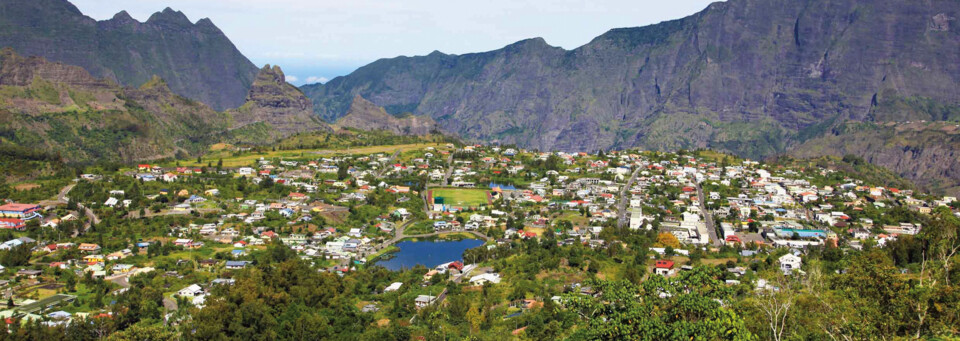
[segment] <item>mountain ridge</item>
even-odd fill
[[[49,60],[82,67],[97,77],[112,79],[123,85],[138,86],[148,81],[155,75],[165,79],[176,94],[203,102],[218,110],[237,107],[244,103],[245,95],[258,70],[208,18],[192,23],[184,13],[167,8],[150,16],[148,20],[140,23],[125,11],[119,12],[110,19],[99,22],[85,15],[75,6],[67,0],[8,0],[0,3],[0,47],[12,47],[20,54],[42,56]]]
[[[960,23],[960,2],[939,0],[732,0],[713,4],[692,16],[648,26],[612,29],[572,51],[554,47],[537,38],[523,40],[493,51],[456,55],[433,53],[426,56],[381,59],[326,83],[302,86],[321,118],[331,123],[346,113],[353,98],[358,95],[394,114],[404,112],[433,117],[443,131],[473,141],[512,144],[540,150],[584,151],[637,147],[653,150],[710,148],[754,159],[789,153],[808,140],[823,136],[842,123],[955,117],[951,110],[960,103]]]
[[[477,140],[515,143],[539,149],[594,149],[639,146],[660,149],[719,147],[742,155],[759,156],[785,151],[794,139],[766,151],[725,147],[729,135],[745,133],[726,126],[732,123],[776,123],[772,135],[793,134],[831,118],[864,120],[872,110],[871,98],[889,86],[898,97],[921,95],[954,104],[960,100],[954,89],[958,67],[947,58],[935,56],[943,47],[949,57],[957,52],[957,29],[948,19],[957,17],[957,4],[943,1],[874,1],[838,0],[775,1],[736,0],[713,4],[693,16],[642,27],[613,29],[572,51],[550,46],[538,38],[524,40],[494,51],[457,55],[434,53],[425,56],[382,59],[329,82],[301,87],[314,102],[317,113],[330,123],[344,114],[357,93],[392,113],[408,112],[434,117],[447,131]],[[662,127],[702,128],[689,120],[679,127],[673,115],[685,115],[708,119],[705,135],[664,139]],[[917,36],[943,40],[916,44],[926,60],[903,60]],[[868,61],[859,61],[851,46],[864,46]],[[575,139],[588,132],[599,137],[596,142]],[[900,65],[884,64],[887,58],[902,59]],[[887,33],[874,37],[874,28],[884,28]],[[623,122],[619,127],[605,123],[611,121]],[[753,136],[752,143],[764,139],[760,136]],[[933,25],[937,17],[946,24]]]

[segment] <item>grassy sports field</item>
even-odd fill
[[[431,190],[434,198],[443,197],[445,205],[464,206],[469,206],[474,207],[487,204],[487,190],[481,189],[451,188],[436,188]]]

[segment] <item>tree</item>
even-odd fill
[[[345,162],[340,162],[342,163],[338,164],[338,168],[337,172],[338,180],[344,180],[348,178],[349,176],[349,170],[350,166],[349,164]]]
[[[771,280],[773,287],[777,288],[776,290],[770,289],[763,289],[758,291],[754,300],[756,306],[766,318],[771,332],[772,339],[776,341],[780,341],[786,326],[787,317],[794,304],[795,294],[792,284],[789,279],[779,273],[775,279]]]
[[[662,232],[657,235],[657,243],[665,247],[680,248],[680,243],[676,236],[671,233],[666,232]]]
[[[479,331],[484,319],[483,314],[479,310],[478,305],[471,305],[465,317],[471,328],[471,333],[476,333]]]
[[[944,279],[947,286],[951,285],[951,280],[952,260],[960,251],[960,219],[953,215],[949,208],[945,207],[938,207],[929,227],[923,231],[930,231],[927,236],[931,247],[934,254],[938,259],[942,266]]]
[[[576,294],[565,294],[564,298],[567,306],[578,313],[583,324],[577,328],[570,339],[579,340],[623,340],[628,339],[683,340],[697,339],[712,340],[754,340],[758,339],[746,328],[743,318],[723,305],[732,298],[732,290],[718,280],[719,269],[707,267],[698,267],[693,270],[682,272],[680,276],[670,279],[660,276],[652,276],[639,286],[625,281],[587,280],[588,284],[601,294],[598,298]]]
[[[159,323],[152,323],[140,322],[142,323],[137,323],[124,330],[112,334],[105,340],[110,341],[137,340],[150,341],[172,341],[179,340],[180,338],[177,332]]]

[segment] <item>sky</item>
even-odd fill
[[[486,0],[468,1],[446,0],[122,0],[71,0],[85,15],[104,21],[123,9],[142,22],[165,7],[181,11],[194,22],[205,17],[210,18],[257,67],[265,64],[280,65],[290,82],[296,85],[321,82],[349,73],[359,67],[381,58],[424,55],[436,50],[446,53],[459,54],[494,50],[526,38],[542,37],[551,45],[571,49],[581,46],[612,28],[642,26],[688,16],[705,8],[712,0],[552,0]]]

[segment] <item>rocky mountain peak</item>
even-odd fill
[[[194,25],[198,28],[206,30],[216,34],[223,35],[222,31],[213,23],[211,19],[207,18],[202,18]]]
[[[391,115],[383,108],[371,102],[357,94],[353,98],[349,111],[344,117],[337,121],[337,126],[367,130],[384,130],[400,135],[426,135],[438,130],[436,122],[428,116],[423,116],[407,115],[401,118]]]
[[[192,26],[193,24],[187,17],[184,13],[180,11],[176,11],[169,7],[166,7],[163,11],[155,13],[145,22],[147,23],[164,24],[168,24],[184,26]]]
[[[115,14],[111,19],[111,20],[124,22],[135,21],[136,21],[127,11],[123,10],[121,10],[121,11]]]
[[[285,75],[279,65],[270,66],[272,65],[267,64],[262,68],[261,68],[252,86],[254,88],[260,87],[261,88],[268,87],[273,88],[277,92],[285,92],[292,89],[298,92],[300,91],[293,86],[286,83]]]
[[[83,14],[67,0],[0,0],[0,45],[12,47],[23,56],[42,56],[49,60],[82,67],[96,77],[112,79],[123,85],[137,87],[150,80],[153,75],[158,75],[168,81],[171,90],[180,95],[203,102],[218,110],[238,107],[243,104],[248,90],[257,73],[257,67],[242,55],[227,37],[208,20],[201,20],[193,25],[184,13],[168,8],[154,14],[143,24],[122,10],[110,19],[99,22]]]
[[[98,23],[98,26],[107,29],[115,29],[123,27],[127,27],[136,26],[142,24],[127,13],[126,11],[120,11],[114,15],[111,19],[104,21]]]
[[[234,119],[236,128],[258,123],[265,123],[273,128],[277,137],[284,136],[299,132],[317,130],[330,130],[325,124],[320,123],[313,113],[312,104],[300,90],[285,81],[285,76],[280,66],[267,64],[260,69],[247,95],[246,103],[239,108],[230,112]]]

